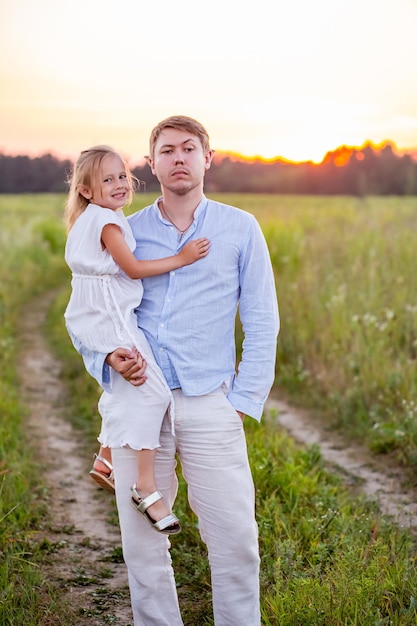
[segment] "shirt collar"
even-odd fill
[[[202,198],[194,213],[194,220],[198,220],[199,216],[205,211],[208,204],[208,200],[206,196],[203,194]],[[159,202],[163,199],[160,195],[156,200],[153,205],[154,209],[157,213],[161,221],[166,221],[163,217],[159,208]]]

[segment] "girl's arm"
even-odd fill
[[[137,260],[126,243],[121,230],[116,224],[106,224],[103,229],[101,238],[102,243],[122,270],[132,279],[145,278],[165,273],[193,263],[198,260],[204,257],[208,254],[210,244],[207,238],[201,238],[190,242],[185,245],[177,255],[155,260]]]

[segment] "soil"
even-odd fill
[[[364,494],[368,499],[377,502],[380,512],[388,516],[398,525],[413,533],[417,533],[417,489],[415,471],[411,468],[401,467],[387,455],[381,456],[372,455],[368,449],[336,432],[306,411],[295,409],[283,401],[269,398],[267,407],[279,424],[299,443],[305,445],[318,445],[322,457],[331,470],[340,475],[353,490]]]
[[[126,569],[121,557],[121,541],[118,526],[113,523],[115,518],[114,497],[110,492],[100,489],[88,474],[92,464],[94,449],[87,453],[79,435],[64,416],[67,393],[60,376],[59,366],[49,347],[42,330],[48,309],[55,295],[49,294],[32,302],[26,309],[19,328],[19,345],[23,346],[19,357],[23,374],[21,382],[22,397],[29,408],[28,427],[32,440],[38,449],[43,482],[47,485],[48,518],[52,521],[53,527],[45,527],[38,539],[53,544],[47,575],[51,583],[62,589],[69,603],[68,620],[59,626],[73,625],[80,626],[102,626],[107,623],[119,626],[130,626],[133,622],[130,604]],[[57,626],[56,616],[46,617],[43,626]]]
[[[64,416],[66,391],[59,375],[59,365],[52,354],[42,330],[46,315],[55,294],[49,294],[32,302],[25,312],[20,326],[22,352],[19,358],[24,374],[21,381],[22,397],[29,408],[28,429],[38,449],[43,482],[47,485],[48,511],[54,527],[45,528],[42,536],[53,544],[54,548],[48,568],[49,579],[63,590],[77,619],[66,623],[81,626],[101,626],[105,624],[132,625],[132,619],[125,566],[120,558],[121,542],[118,528],[114,521],[114,498],[109,492],[99,489],[88,475],[92,459],[86,457],[84,446],[80,445],[79,435]],[[267,406],[269,415],[300,444],[319,446],[324,460],[352,486],[378,502],[382,513],[392,516],[399,525],[409,528],[413,532],[417,530],[417,492],[408,472],[371,456],[367,450],[346,440],[325,427],[306,412],[295,409],[279,399],[269,398]],[[45,617],[44,626],[56,625],[56,620]]]

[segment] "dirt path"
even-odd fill
[[[65,391],[59,378],[59,370],[41,331],[53,294],[34,301],[27,309],[21,323],[22,369],[22,397],[30,408],[29,429],[38,445],[48,487],[48,502],[54,526],[44,534],[58,547],[51,558],[49,576],[65,589],[72,605],[81,614],[76,626],[101,626],[109,622],[120,626],[130,626],[132,621],[125,564],[110,560],[111,555],[121,547],[119,529],[108,521],[112,510],[111,495],[97,488],[88,476],[89,461],[82,450],[78,449],[79,436],[64,417]],[[271,398],[267,405],[274,419],[302,444],[316,444],[320,447],[323,457],[353,485],[358,487],[370,497],[378,500],[382,512],[394,516],[399,524],[417,531],[417,493],[414,487],[408,490],[403,487],[405,472],[395,468],[389,469],[381,463],[371,459],[364,449],[350,446],[341,438],[313,423],[307,414],[293,409],[283,402]],[[44,625],[56,624],[53,619]]]
[[[377,501],[380,509],[383,514],[391,516],[397,524],[414,532],[417,532],[417,493],[415,471],[392,465],[387,457],[374,457],[363,447],[357,444],[353,444],[315,421],[305,412],[299,409],[295,410],[284,402],[270,398],[267,404],[268,408],[276,415],[277,422],[298,442],[305,445],[318,444],[323,458],[332,469],[345,478],[346,483],[360,490],[371,500]]]
[[[49,578],[65,589],[67,597],[75,611],[79,612],[76,626],[102,626],[109,623],[119,626],[130,626],[132,621],[125,563],[114,562],[114,553],[120,550],[121,542],[118,527],[108,522],[112,513],[111,494],[97,488],[88,475],[89,460],[80,446],[79,436],[64,417],[65,391],[59,377],[59,371],[41,329],[54,294],[32,301],[21,321],[22,371],[22,397],[30,408],[29,429],[38,446],[48,488],[48,506],[53,522],[53,528],[45,530],[42,535],[48,538],[56,547],[48,567]],[[45,625],[58,625],[51,615],[51,621],[45,620]]]

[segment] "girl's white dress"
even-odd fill
[[[101,244],[102,229],[107,224],[115,224],[119,226],[131,251],[136,249],[136,241],[122,210],[116,211],[89,204],[84,212],[79,216],[68,235],[65,252],[65,259],[72,272],[72,293],[64,315],[67,327],[86,347],[97,352],[108,354],[118,347],[137,348],[147,361],[146,382],[138,387],[134,387],[112,368],[112,393],[103,391],[98,406],[102,421],[102,427],[98,440],[103,446],[114,448],[128,446],[136,450],[159,448],[159,435],[164,415],[172,400],[172,395],[160,369],[156,363],[151,349],[141,329],[137,328],[137,321],[134,310],[141,302],[143,291],[142,280],[128,278]]]

